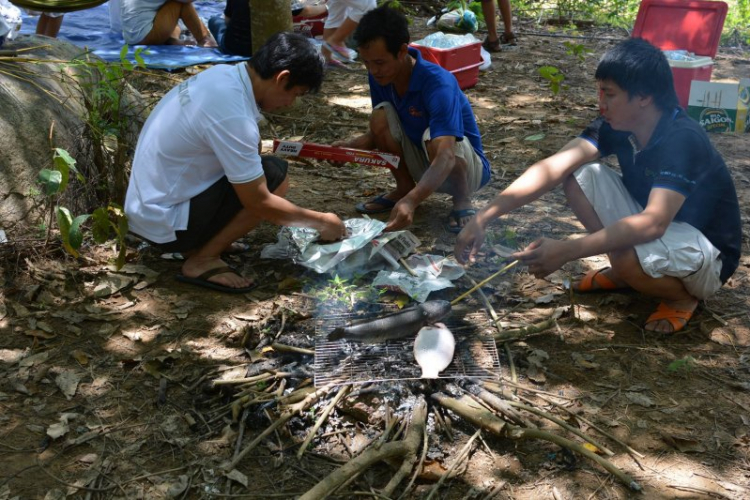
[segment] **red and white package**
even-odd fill
[[[350,162],[368,166],[372,166],[383,167],[391,169],[397,169],[400,161],[399,156],[377,151],[373,151],[326,145],[306,142],[273,140],[273,152],[281,156],[292,156],[334,161],[341,162]]]

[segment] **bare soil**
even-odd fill
[[[0,316],[0,498],[292,498],[303,493],[383,431],[388,412],[409,416],[409,395],[452,390],[447,380],[429,384],[383,383],[353,396],[333,414],[302,459],[296,459],[297,448],[327,402],[291,420],[241,461],[230,480],[220,466],[279,417],[275,406],[250,405],[244,427],[233,421],[232,405],[239,393],[235,386],[212,387],[215,378],[242,377],[258,363],[277,359],[296,375],[249,385],[254,395],[302,386],[313,357],[264,349],[273,342],[312,348],[315,298],[334,285],[288,262],[260,260],[258,250],[276,239],[277,227],[263,226],[246,239],[252,250],[229,261],[262,284],[255,293],[232,297],[175,282],[179,265],[134,242],[124,272],[108,270],[109,248],[89,247],[78,262],[66,257],[58,248],[20,241],[0,247],[3,282]],[[628,293],[571,296],[562,286],[567,278],[607,264],[603,257],[570,263],[547,279],[537,280],[520,269],[482,288],[506,329],[537,324],[562,306],[566,311],[555,326],[522,340],[501,345],[504,388],[596,438],[616,453],[611,460],[644,487],[642,498],[750,498],[750,454],[750,257],[744,256],[737,272],[717,296],[705,302],[683,333],[654,336],[641,328],[655,304],[650,298]],[[472,102],[493,171],[493,181],[478,194],[475,205],[482,206],[533,162],[557,150],[597,115],[594,70],[599,56],[626,33],[592,28],[569,39],[535,26],[520,26],[520,47],[493,56],[493,65],[466,94]],[[484,433],[454,477],[441,484],[437,498],[607,499],[639,497],[594,463],[542,441],[514,442]],[[369,107],[366,71],[357,65],[352,72],[330,72],[321,92],[282,114],[270,116],[265,136],[327,143],[365,131]],[[354,218],[353,204],[390,188],[387,170],[295,160],[290,166],[291,200],[303,206]],[[521,247],[539,237],[571,238],[584,234],[558,190],[495,223],[480,262],[467,271],[478,282],[502,265],[492,245]],[[426,496],[476,429],[450,412],[441,412],[450,425],[436,423],[437,406],[430,404],[428,453],[409,498]],[[412,231],[422,240],[421,252],[450,254],[455,237],[443,228],[450,204],[446,197],[434,196],[419,208]],[[730,167],[741,202],[743,221],[750,216],[750,142],[747,135],[711,136]],[[341,498],[375,497],[395,471],[383,463],[368,469],[337,496]],[[748,53],[730,48],[719,49],[713,79],[735,79],[748,73]],[[555,65],[565,73],[565,88],[555,96],[536,70],[543,65]],[[566,53],[565,40],[593,50],[581,60]],[[640,453],[637,457],[592,428],[592,423]],[[541,428],[566,435],[550,421],[529,415]],[[450,300],[471,284],[462,280],[457,288],[436,295]],[[484,307],[475,295],[464,304],[469,311]],[[426,34],[421,20],[414,20],[414,39]],[[742,249],[749,249],[746,224]],[[353,283],[364,289],[368,276]],[[568,407],[566,413],[547,401]]]

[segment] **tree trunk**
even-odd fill
[[[286,31],[292,31],[292,18],[289,0],[249,0],[251,15],[252,47],[253,52],[260,48],[267,39],[277,32]]]

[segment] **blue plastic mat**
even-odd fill
[[[88,48],[96,55],[107,61],[119,61],[121,48],[125,44],[121,33],[110,31],[109,3],[94,8],[65,14],[58,37],[75,45]],[[246,57],[224,55],[218,49],[202,48],[191,46],[151,45],[153,46],[136,46],[148,48],[149,54],[142,54],[147,67],[171,70],[204,63],[219,63],[246,60]],[[196,1],[195,6],[200,16],[206,20],[216,15],[223,14],[225,2]],[[24,14],[21,34],[34,34],[39,17]],[[129,59],[133,61],[134,47],[129,47]]]

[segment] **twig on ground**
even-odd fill
[[[410,470],[416,460],[416,455],[424,430],[426,418],[426,403],[421,399],[413,408],[411,423],[403,440],[395,442],[390,442],[377,449],[372,447],[349,461],[340,468],[335,470],[302,496],[298,500],[309,500],[327,498],[328,495],[350,479],[379,461],[399,457],[410,463],[408,470]],[[403,465],[395,477],[391,480],[383,491],[387,497],[396,486],[394,478],[402,476]]]
[[[427,496],[425,500],[430,500],[440,488],[447,478],[451,477],[452,473],[457,467],[469,454],[474,441],[481,435],[481,428],[475,432],[475,433],[467,442],[465,445],[457,455],[451,465],[435,484]]]
[[[431,396],[439,403],[473,424],[497,435],[515,440],[538,439],[548,441],[578,453],[597,463],[634,491],[641,491],[641,486],[629,476],[609,461],[580,445],[561,436],[537,429],[526,429],[506,423],[489,411],[480,406],[467,395],[460,398],[454,398],[441,393],[436,393]]]
[[[274,422],[255,439],[244,448],[240,453],[235,456],[231,462],[225,465],[225,470],[233,470],[242,459],[268,436],[278,428],[287,423],[291,418],[300,413],[316,402],[320,398],[328,393],[333,388],[329,385],[314,391],[305,398],[305,399],[298,403],[288,406],[286,410],[280,415],[278,419]]]
[[[351,385],[346,385],[341,387],[336,395],[324,410],[315,423],[313,427],[309,432],[306,438],[300,447],[297,454],[297,458],[301,458],[307,447],[311,442],[322,425],[339,402],[339,401],[349,393],[351,389]]]
[[[455,305],[475,291],[494,279],[507,271],[519,263],[518,259],[505,266],[498,271],[487,278],[483,280],[478,284],[452,301],[451,300],[451,305]]]
[[[277,343],[273,343],[271,346],[275,351],[282,352],[288,352],[301,354],[308,355],[314,355],[316,351],[304,348]]]

